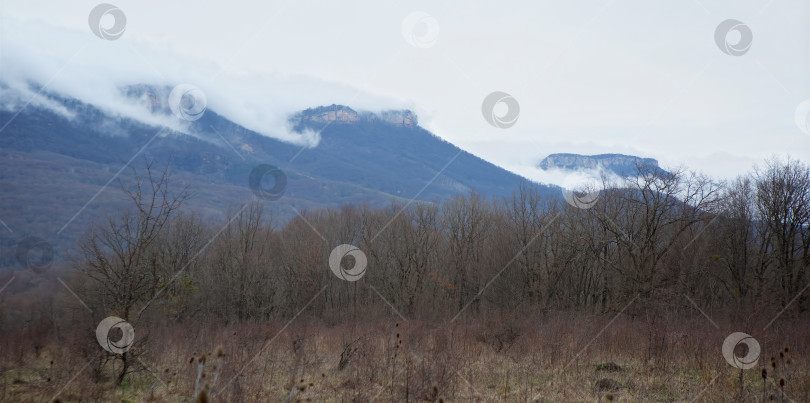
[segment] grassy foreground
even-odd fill
[[[138,341],[131,351],[134,369],[119,387],[113,384],[121,362],[99,348],[91,331],[53,335],[43,346],[25,337],[2,340],[0,400],[11,401],[213,401],[579,401],[810,401],[810,378],[807,355],[808,325],[785,327],[789,320],[758,333],[762,326],[752,324],[748,330],[719,325],[719,329],[700,316],[689,319],[592,316],[558,316],[541,320],[501,315],[490,320],[460,321],[442,324],[396,319],[350,324],[329,323],[303,318],[286,323],[247,323],[216,327],[192,323],[135,330]],[[762,348],[756,367],[742,371],[727,364],[720,349],[727,335],[739,330],[755,335]]]

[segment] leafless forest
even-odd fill
[[[101,220],[43,274],[36,267],[17,273],[17,284],[35,284],[25,292],[0,294],[0,401],[508,401],[680,400],[810,401],[808,293],[810,278],[810,168],[798,161],[773,159],[735,181],[721,183],[686,170],[656,171],[640,168],[638,176],[621,183],[604,183],[593,206],[574,206],[557,197],[542,196],[530,183],[516,190],[510,199],[489,200],[473,192],[436,203],[416,201],[382,208],[360,205],[301,213],[294,219],[280,225],[266,207],[273,201],[255,200],[232,208],[221,222],[209,222],[182,206],[191,191],[173,185],[168,167],[140,167],[137,183],[121,183],[132,208]],[[112,316],[123,319],[134,329],[134,340],[117,354],[101,347],[97,335],[100,320]],[[749,334],[757,345],[738,343],[730,357],[722,351],[724,340],[735,331]],[[360,251],[340,258],[340,267],[330,267],[330,254],[344,243]],[[114,342],[127,336],[119,326],[106,336]]]

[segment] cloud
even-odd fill
[[[119,4],[127,17],[127,30],[119,40],[105,41],[91,33],[87,16],[98,0],[63,2],[30,0],[6,3],[0,33],[0,80],[19,75],[45,83],[84,45],[81,51],[48,87],[81,95],[122,113],[137,113],[113,102],[115,86],[146,82],[166,85],[193,84],[207,93],[210,108],[262,134],[304,144],[318,140],[314,133],[300,137],[286,128],[285,116],[300,109],[334,103],[372,111],[408,107],[420,116],[420,124],[444,139],[507,169],[530,171],[536,161],[555,151],[588,154],[617,152],[655,158],[667,165],[682,165],[725,177],[748,171],[752,160],[789,153],[802,160],[810,160],[810,137],[794,124],[795,108],[807,98],[809,59],[803,41],[807,28],[808,3],[747,0],[702,7],[694,2],[669,2],[664,5],[641,0],[543,4],[523,1],[473,2],[463,7],[438,7],[428,0],[391,4],[365,0],[351,7],[325,0],[305,2],[260,2],[244,0],[199,5],[189,0],[124,2]],[[713,34],[720,21],[736,18],[750,26],[755,37],[750,51],[737,58],[719,50]],[[506,91],[519,102],[521,114],[513,128],[503,129],[490,126],[480,112],[483,99],[494,91]],[[411,47],[400,28],[404,18],[417,9],[431,14],[441,27],[435,44],[429,48]]]
[[[313,106],[350,102],[352,107],[372,111],[403,108],[403,101],[358,90],[354,87],[309,76],[275,72],[265,73],[223,70],[220,65],[202,57],[191,56],[168,48],[158,49],[135,40],[106,41],[93,36],[91,32],[60,27],[40,22],[23,21],[5,16],[3,31],[14,33],[3,37],[0,82],[1,107],[7,110],[17,110],[27,103],[48,108],[70,119],[76,114],[62,105],[36,93],[40,90],[78,100],[97,107],[114,117],[130,118],[154,126],[166,126],[189,135],[189,124],[176,116],[151,113],[143,101],[123,95],[122,88],[143,84],[169,88],[182,84],[191,84],[204,92],[207,99],[207,108],[244,127],[264,135],[295,144],[315,146],[320,138],[317,133],[296,133],[291,131],[287,119],[291,114]]]
[[[26,104],[48,109],[68,119],[74,119],[75,113],[67,108],[62,104],[45,97],[40,96],[27,85],[17,82],[13,82],[9,84],[0,83],[0,110],[12,111],[16,111]]]

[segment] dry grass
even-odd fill
[[[60,401],[195,401],[195,394],[205,394],[209,401],[603,401],[731,401],[761,401],[763,396],[801,401],[810,399],[807,325],[793,326],[789,331],[775,327],[755,335],[763,348],[758,367],[743,372],[742,397],[738,370],[726,364],[720,349],[726,335],[739,329],[728,326],[717,329],[701,318],[657,320],[654,328],[644,319],[621,316],[605,328],[612,317],[558,316],[541,321],[533,318],[514,319],[502,314],[487,320],[470,320],[444,324],[410,321],[399,323],[392,320],[330,326],[313,319],[299,318],[283,329],[283,323],[249,323],[217,327],[189,324],[135,330],[141,341],[136,372],[129,375],[121,387],[113,387],[115,360],[102,364],[86,333],[60,336],[73,342],[57,343],[54,339],[36,350],[28,340],[3,340],[0,399],[4,401],[44,401],[56,395]],[[769,377],[763,382],[761,368],[767,368]],[[779,378],[785,379],[785,388],[778,388]]]

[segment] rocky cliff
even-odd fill
[[[603,154],[590,156],[574,154],[551,154],[542,160],[537,167],[544,170],[553,169],[571,170],[592,169],[602,168],[608,170],[623,176],[634,175],[637,171],[638,166],[650,167],[656,169],[660,169],[657,160],[650,158],[644,158],[620,154]]]
[[[363,121],[369,122],[380,121],[403,127],[416,127],[418,124],[417,116],[410,110],[392,110],[375,113],[364,111],[356,111],[346,106],[338,105],[333,105],[307,109],[294,115],[289,119],[294,127],[304,124],[331,124],[335,123],[342,124],[352,124]]]

